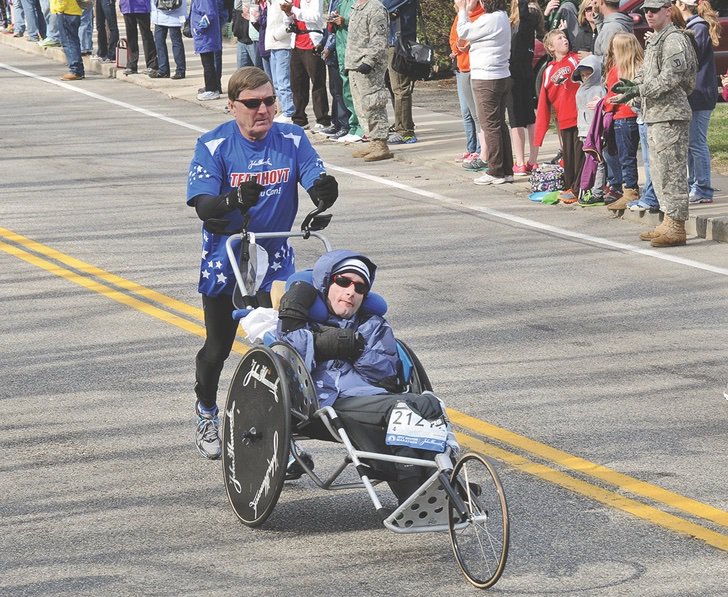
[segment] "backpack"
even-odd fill
[[[163,11],[170,11],[178,9],[182,6],[182,0],[154,0],[155,5],[158,10]]]

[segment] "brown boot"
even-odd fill
[[[662,235],[666,231],[669,226],[669,216],[665,215],[663,220],[654,230],[644,232],[640,234],[640,239],[644,241],[650,241],[657,237]]]
[[[367,156],[372,150],[372,142],[362,143],[362,147],[353,151],[352,153],[352,157],[357,158],[363,158]]]
[[[686,222],[669,218],[669,226],[662,233],[662,234],[651,240],[651,247],[657,247],[684,246],[686,243],[686,238],[685,223]],[[666,221],[668,218],[666,215]]]
[[[363,158],[365,162],[379,161],[389,159],[391,159],[393,156],[388,147],[385,139],[373,139],[370,143],[372,147],[370,152]]]
[[[631,189],[625,189],[622,197],[613,202],[607,205],[607,209],[614,211],[621,211],[627,209],[629,202],[636,198],[639,198],[639,196],[635,190]]]

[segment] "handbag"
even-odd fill
[[[395,50],[392,62],[393,70],[413,80],[429,80],[432,76],[432,69],[434,62],[434,48],[428,43],[425,20],[418,2],[417,12],[421,30],[424,38],[424,42],[404,40],[401,35],[399,20],[397,29]]]
[[[187,17],[183,26],[182,27],[182,32],[183,36],[189,38],[193,37],[191,29],[191,18],[192,2],[190,2],[189,13],[188,11]]]
[[[530,181],[532,192],[546,191],[546,192],[562,190],[564,187],[564,178],[563,169],[560,165],[547,163],[539,166],[533,170],[530,177]]]

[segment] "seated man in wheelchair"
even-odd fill
[[[290,344],[300,354],[310,373],[317,392],[320,406],[333,406],[355,447],[361,450],[424,459],[434,459],[436,452],[402,445],[387,445],[387,432],[392,412],[401,403],[424,419],[431,422],[445,440],[440,442],[438,451],[444,451],[446,443],[457,450],[457,445],[449,428],[442,403],[431,391],[421,394],[403,393],[402,367],[393,330],[383,317],[362,312],[361,308],[374,282],[376,265],[366,257],[353,251],[335,250],[320,257],[313,268],[312,285],[302,281],[294,282],[282,297],[279,312],[278,338]],[[420,486],[430,473],[417,466],[374,461],[366,463],[372,468],[372,477],[387,481],[401,504]],[[319,298],[325,302],[328,311],[324,324],[311,322],[308,311]]]

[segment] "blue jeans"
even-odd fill
[[[699,110],[692,113],[689,132],[688,157],[688,181],[690,197],[707,198],[712,200],[714,192],[711,183],[711,157],[707,141],[707,134],[712,110]]]
[[[271,51],[270,60],[272,75],[273,85],[280,102],[282,114],[291,118],[295,110],[290,81],[290,68],[291,50],[287,49],[275,49]]]
[[[349,125],[350,113],[344,101],[343,94],[343,82],[339,70],[338,63],[327,64],[328,78],[328,85],[331,96],[331,114],[332,124],[336,126],[337,130],[349,130]]]
[[[186,60],[184,47],[181,30],[181,27],[169,27],[157,24],[154,31],[154,39],[157,52],[158,66],[159,73],[166,76],[170,75],[170,67],[166,41],[168,32],[172,44],[172,48],[175,65],[175,74],[185,75],[186,71]]]
[[[474,115],[474,102],[470,80],[470,73],[464,73],[457,71],[456,76],[457,90],[466,139],[466,149],[468,153],[480,153],[478,134],[478,128],[476,124],[476,119]]]
[[[81,56],[81,49],[79,35],[79,31],[81,16],[76,15],[58,14],[59,20],[62,44],[67,59],[70,72],[81,76],[85,75],[83,62]]]
[[[258,53],[257,42],[245,43],[238,41],[237,44],[237,68],[241,68],[247,66],[254,66],[262,69],[262,62]]]
[[[652,208],[660,208],[651,179],[650,169],[649,150],[647,134],[647,125],[639,122],[638,127],[645,174],[645,181],[642,189],[640,201],[644,204]]]
[[[87,8],[83,12],[80,19],[79,33],[79,37],[82,53],[91,53],[93,50],[93,3],[90,3]]]
[[[116,10],[116,4],[115,0],[96,0],[96,18],[97,40],[97,55],[101,58],[116,59],[116,50],[119,39],[119,33]]]
[[[58,24],[58,16],[50,11],[50,0],[40,0],[40,2],[46,24],[46,33],[45,37],[50,40],[61,43],[61,36]]]
[[[265,57],[261,56],[262,68],[271,80],[272,81],[273,80],[270,60],[270,56]]]
[[[637,155],[639,136],[638,126],[636,122],[636,117],[631,118],[621,119],[614,119],[614,126],[619,164],[621,168],[621,176],[622,184],[627,188],[634,189],[638,189]]]
[[[29,38],[38,40],[40,35],[34,7],[33,0],[14,0],[17,2],[17,6],[21,7],[24,15],[25,29],[27,32]]]

